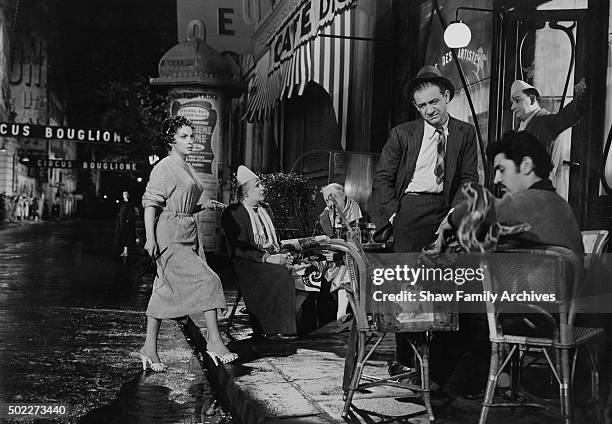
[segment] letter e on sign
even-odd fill
[[[234,8],[218,8],[218,31],[219,35],[235,35],[235,31],[229,27],[233,22],[231,17],[234,13]]]

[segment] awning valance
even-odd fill
[[[341,135],[341,145],[346,148],[346,120],[348,111],[350,76],[350,68],[352,53],[352,43],[351,39],[335,38],[329,36],[351,36],[353,32],[354,18],[354,8],[348,8],[335,16],[330,23],[318,29],[316,35],[296,47],[291,55],[278,63],[274,58],[274,45],[262,56],[256,65],[254,74],[249,83],[249,99],[246,116],[248,120],[268,119],[277,102],[284,98],[290,98],[295,95],[302,95],[307,84],[311,81],[321,85],[331,97]]]

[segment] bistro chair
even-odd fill
[[[425,414],[430,423],[435,420],[430,397],[430,378],[429,342],[432,331],[450,331],[458,329],[458,314],[448,313],[448,306],[437,306],[432,302],[419,302],[424,310],[410,312],[406,311],[416,302],[377,302],[372,300],[373,285],[369,278],[374,268],[380,268],[392,263],[402,263],[416,266],[420,257],[418,253],[398,254],[370,253],[366,256],[362,249],[354,249],[350,243],[346,261],[351,277],[352,288],[349,294],[349,302],[355,314],[349,338],[345,362],[343,385],[344,397],[344,407],[341,415],[345,419],[349,418],[352,412],[363,413],[351,403],[356,392],[376,386],[390,386],[407,389],[407,396],[421,398],[426,410],[395,419],[400,419]],[[406,372],[390,377],[376,377],[363,374],[364,368],[386,335],[399,332],[408,332],[413,334],[408,341],[415,356],[420,381],[407,381],[415,376],[415,372]],[[408,285],[401,288],[408,290],[420,290],[415,287]],[[412,315],[410,319],[404,320],[401,315]],[[390,285],[390,290],[394,290],[394,285]]]
[[[585,269],[589,269],[594,257],[601,257],[601,256],[608,246],[609,238],[609,232],[606,230],[589,230],[585,231],[582,231],[582,237],[585,253],[586,255],[584,263]]]
[[[235,316],[237,309],[242,298],[241,290],[240,289],[239,285],[238,285],[236,293],[236,295],[232,308],[227,321],[226,330],[226,334],[230,339],[234,339],[233,335],[231,333],[231,329]]]
[[[239,304],[242,299],[242,295],[240,287],[240,282],[237,282],[236,296],[231,310],[227,320],[227,323],[225,333],[229,339],[235,340],[234,336],[231,334],[231,330],[232,326]],[[223,240],[225,244],[226,248],[226,253],[231,262],[233,267],[233,251],[228,239],[223,231]]]
[[[514,249],[495,254],[481,255],[480,265],[484,272],[484,289],[496,294],[509,293],[530,293],[555,295],[555,302],[544,302],[532,299],[522,302],[486,302],[486,306],[491,345],[490,371],[479,423],[484,424],[491,407],[535,406],[549,408],[544,402],[536,403],[532,395],[525,393],[528,402],[514,402],[494,403],[493,398],[498,377],[512,361],[512,399],[520,387],[520,368],[528,352],[539,352],[543,355],[559,386],[560,400],[560,410],[566,424],[572,423],[572,391],[576,364],[579,350],[584,352],[591,374],[592,401],[598,406],[599,398],[599,367],[597,355],[587,346],[604,335],[603,329],[597,328],[574,327],[577,300],[580,294],[583,270],[582,263],[575,253],[562,247],[547,247],[539,249]],[[531,317],[543,327],[534,333],[526,327],[522,330],[509,328],[507,319],[513,317],[517,322]],[[524,316],[525,311],[532,315]]]

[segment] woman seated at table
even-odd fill
[[[332,183],[322,188],[322,194],[327,206],[319,216],[319,223],[324,233],[328,236],[334,238],[342,238],[344,226],[339,211],[345,216],[347,221],[350,226],[359,231],[359,219],[363,217],[359,205],[345,194],[343,185]],[[326,272],[325,277],[330,283],[330,292],[337,291],[338,303],[337,313],[336,317],[339,324],[343,323],[351,319],[351,315],[347,314],[348,302],[347,292],[343,286],[350,283],[350,277],[347,268],[342,259],[337,256],[332,262]]]
[[[247,309],[257,320],[267,338],[281,340],[296,339],[296,313],[307,294],[301,291],[296,294],[295,283],[290,268],[293,258],[290,253],[280,253],[280,248],[272,218],[272,212],[268,205],[264,203],[264,187],[257,175],[244,166],[239,166],[237,174],[238,191],[237,196],[239,201],[227,207],[221,217],[221,224],[232,250],[234,264],[240,287]]]

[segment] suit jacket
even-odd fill
[[[225,208],[221,216],[221,224],[231,248],[231,256],[247,260],[261,263],[263,257],[266,252],[259,249],[255,243],[252,226],[249,215],[245,207],[239,202],[232,204]],[[273,217],[271,209],[267,204],[260,203],[260,207],[264,207],[272,219]]]
[[[559,111],[558,113],[554,114],[543,108],[539,109],[526,126],[525,130],[537,138],[546,148],[548,152],[552,154],[554,141],[562,132],[579,122],[582,118],[583,108],[577,101],[572,101]]]
[[[387,142],[383,148],[374,178],[373,187],[373,200],[374,209],[371,214],[378,229],[385,224],[398,209],[400,200],[413,177],[424,134],[424,121],[420,119],[415,121],[404,123],[392,128]],[[472,182],[478,182],[476,136],[474,126],[449,116],[445,161],[445,173],[443,185],[443,195],[446,203],[449,207],[459,201],[459,189],[463,183]]]

